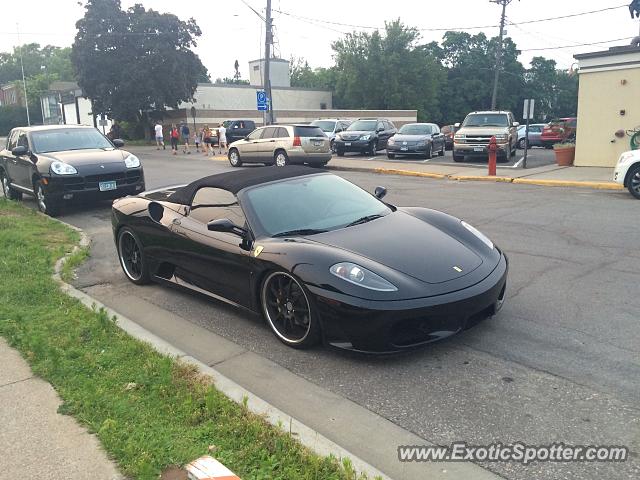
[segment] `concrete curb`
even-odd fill
[[[488,176],[462,175],[440,174],[407,170],[382,168],[374,168],[335,166],[326,166],[331,170],[381,174],[410,176],[437,179],[459,181],[474,181],[504,183],[520,184],[555,187],[573,187],[615,191],[626,190],[623,186],[613,182],[580,181],[520,178],[516,178],[501,176],[496,176],[492,177]]]
[[[61,276],[61,271],[68,258],[80,249],[90,246],[90,240],[83,230],[58,219],[52,219],[79,233],[81,238],[79,244],[57,261],[54,267],[53,279],[57,282],[64,293],[78,300],[91,310],[102,309],[111,317],[115,317],[117,326],[138,340],[148,343],[161,354],[169,356],[196,367],[203,374],[209,376],[217,389],[230,399],[241,405],[246,402],[248,410],[257,415],[262,416],[265,420],[285,433],[289,433],[302,444],[319,455],[324,456],[333,455],[339,459],[348,458],[356,471],[367,475],[369,479],[379,478],[385,480],[392,479],[371,465],[330,440],[315,430],[307,426],[293,417],[288,415],[227,377],[215,369],[190,356],[116,311],[64,281]]]

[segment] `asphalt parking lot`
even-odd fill
[[[346,153],[343,158],[347,159],[352,158],[356,158],[361,159],[366,158],[371,160],[386,161],[390,163],[404,163],[408,164],[415,163],[442,165],[450,165],[465,166],[482,169],[487,169],[487,157],[471,157],[467,156],[463,162],[454,162],[451,150],[445,152],[445,157],[434,156],[432,159],[427,160],[416,156],[397,156],[394,160],[387,159],[385,151],[379,151],[376,156],[371,156],[354,153]],[[536,147],[534,147],[528,150],[527,159],[527,167],[531,168],[555,164],[555,156],[553,150]],[[497,164],[498,169],[505,168],[522,168],[524,154],[524,150],[517,150],[516,155],[503,162],[499,161]]]
[[[455,182],[351,172],[340,174],[371,192],[376,185],[385,185],[389,191],[387,201],[400,205],[416,205],[439,209],[463,218],[484,231],[508,254],[511,262],[507,301],[499,315],[458,336],[407,355],[382,358],[350,355],[324,348],[301,352],[282,346],[258,318],[213,301],[161,286],[137,287],[126,281],[120,270],[112,241],[109,203],[72,208],[61,219],[85,229],[93,241],[91,257],[80,269],[76,285],[100,298],[100,292],[108,291],[137,296],[184,320],[216,332],[246,350],[272,360],[282,368],[369,409],[429,441],[441,445],[462,440],[474,445],[521,441],[528,444],[627,445],[634,454],[627,463],[538,463],[527,466],[509,462],[482,465],[507,479],[632,479],[639,478],[638,453],[640,449],[640,336],[640,298],[635,292],[640,281],[637,225],[629,219],[637,218],[638,204],[626,193],[491,183]],[[140,154],[145,168],[148,188],[184,182],[230,168],[226,162],[208,160],[196,155],[172,157],[165,152]],[[397,247],[421,239],[397,238]],[[243,374],[229,370],[228,376]]]

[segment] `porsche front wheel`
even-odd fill
[[[278,271],[272,273],[265,278],[261,290],[261,303],[264,316],[273,332],[284,344],[296,348],[308,348],[318,343],[320,336],[320,328],[316,316],[313,312],[305,289],[294,277],[285,272]]]
[[[126,227],[121,229],[118,235],[117,250],[121,266],[127,278],[132,282],[139,285],[149,283],[150,278],[147,264],[146,264],[141,244],[137,237],[131,229]]]

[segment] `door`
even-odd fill
[[[263,135],[264,128],[260,128],[255,130],[247,136],[246,142],[239,146],[240,155],[243,162],[251,163],[252,162],[258,162],[258,143]]]
[[[235,303],[245,306],[250,306],[248,295],[250,283],[250,253],[241,247],[242,240],[239,236],[229,233],[208,231],[207,225],[210,221],[225,218],[242,227],[246,227],[246,220],[235,196],[230,192],[219,188],[203,187],[196,192],[189,214],[180,220],[180,224],[173,227],[176,234],[181,237],[178,249],[182,261],[180,266],[185,280],[201,288]]]
[[[33,165],[28,156],[14,156],[11,151],[14,148],[20,145],[24,145],[28,147],[28,143],[26,140],[26,134],[18,129],[14,129],[10,134],[7,144],[7,148],[5,160],[7,170],[11,183],[12,183],[21,187],[32,189],[31,181],[25,181],[29,175],[26,171],[26,166],[25,159],[29,162],[29,166]],[[21,142],[19,145],[19,138]]]
[[[14,182],[21,186],[31,189],[33,188],[32,181],[32,173],[34,170],[34,164],[31,159],[31,148],[27,133],[23,131],[20,131],[17,140],[17,146],[22,146],[26,148],[28,153],[27,154],[15,157],[16,159],[17,171],[17,175],[14,179]]]
[[[264,127],[262,136],[257,142],[257,161],[264,163],[273,163],[273,156],[276,145],[276,140],[278,127]]]
[[[438,152],[445,149],[445,137],[440,131],[439,127],[433,125],[429,128],[431,128],[433,150]]]

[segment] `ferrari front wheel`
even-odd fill
[[[320,327],[316,316],[312,310],[310,301],[304,288],[293,276],[285,272],[278,271],[268,275],[262,284],[261,293],[261,303],[264,316],[275,335],[286,345],[296,348],[308,348],[318,343],[320,336]]]

